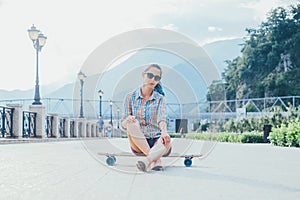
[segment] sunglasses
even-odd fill
[[[157,75],[153,75],[155,74],[149,72],[145,72],[145,73],[147,76],[147,78],[152,79],[154,77],[155,82],[156,81],[160,81],[161,77]]]

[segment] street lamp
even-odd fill
[[[100,97],[99,108],[99,116],[102,116],[102,97],[104,93],[101,89],[98,91],[99,99]]]
[[[117,111],[117,115],[118,119],[117,127],[119,130],[119,126],[120,114],[120,109],[118,107]]]
[[[35,88],[34,103],[33,101],[32,105],[40,105],[42,104],[40,100],[39,85],[38,60],[38,53],[41,52],[42,47],[45,45],[47,37],[42,34],[33,24],[32,26],[28,31],[29,36],[33,43],[33,45],[36,50],[36,81]]]
[[[80,95],[81,99],[80,108],[80,114],[79,118],[84,118],[83,111],[83,84],[86,77],[86,76],[81,70],[78,74],[78,78],[80,81],[80,87],[81,85],[80,90]]]
[[[110,101],[110,118],[111,126],[113,124],[112,121],[112,107],[113,103],[111,99]]]

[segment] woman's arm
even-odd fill
[[[165,146],[169,146],[170,142],[170,137],[168,133],[167,132],[167,124],[165,118],[165,101],[164,96],[160,101],[158,109],[157,117],[158,121],[158,125],[161,131],[161,136],[163,143]]]
[[[132,116],[131,105],[131,96],[129,95],[127,95],[124,102],[124,109],[123,118],[121,124],[122,128],[126,130],[127,128],[127,124],[130,122],[135,120],[134,116]]]
[[[159,124],[159,126],[161,130],[161,138],[163,142],[163,143],[166,147],[170,145],[170,137],[168,133],[167,132],[167,125],[166,121],[161,121]]]

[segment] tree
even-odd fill
[[[226,90],[226,95],[227,99],[255,98],[273,96],[300,95],[300,4],[296,6],[291,6],[287,9],[280,7],[270,11],[266,21],[261,23],[258,29],[246,29],[248,36],[242,49],[242,56],[236,58],[231,61],[227,61],[227,67],[222,75],[223,81],[227,83]],[[216,87],[210,87],[209,95],[216,92]]]

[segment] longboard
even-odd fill
[[[114,166],[116,162],[116,157],[138,157],[136,156],[141,157],[145,156],[143,155],[136,155],[132,153],[128,152],[111,153],[105,152],[99,152],[98,155],[104,156],[108,157],[106,159],[106,164],[110,166]],[[172,153],[165,157],[182,158],[184,158],[184,164],[186,167],[190,167],[192,164],[192,159],[195,158],[199,158],[203,156],[204,155],[198,154],[180,154]]]

